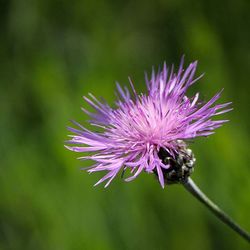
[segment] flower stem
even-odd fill
[[[223,222],[227,225],[233,230],[249,242],[250,242],[250,235],[248,232],[243,229],[236,223],[224,212],[214,203],[203,193],[190,177],[188,177],[182,183],[186,190],[188,191],[201,202],[212,212]]]

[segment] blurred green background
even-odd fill
[[[72,250],[83,249],[97,250],[128,249],[183,249],[187,250],[234,249],[249,249],[249,245],[219,221],[179,185],[169,186],[163,190],[152,175],[143,174],[133,182],[127,184],[118,178],[105,190],[102,185],[93,189],[93,185],[103,174],[88,174],[79,170],[86,164],[76,160],[79,155],[66,150],[63,145],[68,133],[66,128],[71,118],[86,125],[86,117],[79,108],[86,105],[81,97],[89,92],[103,97],[111,104],[115,99],[114,89],[116,79],[123,85],[128,83],[127,76],[131,76],[138,90],[144,92],[144,70],[150,72],[152,65],[159,66],[164,62],[178,64],[182,54],[186,54],[186,65],[193,60],[199,59],[198,73],[207,73],[189,92],[199,91],[206,100],[219,90],[225,88],[221,101],[233,101],[234,111],[222,116],[231,121],[218,130],[212,137],[197,140],[191,145],[196,155],[197,163],[193,178],[205,192],[237,221],[250,231],[250,194],[249,113],[250,31],[250,0],[226,1],[207,0],[108,1],[10,0],[0,2],[0,124],[1,128],[0,147],[1,160],[0,175],[0,249]]]

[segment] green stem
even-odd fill
[[[200,201],[223,222],[227,225],[233,230],[249,242],[250,242],[250,234],[246,231],[243,229],[236,223],[224,212],[214,203],[203,193],[190,177],[189,177],[184,181],[182,183],[183,185],[187,191],[188,191]]]

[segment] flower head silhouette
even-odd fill
[[[200,77],[194,79],[197,62],[191,63],[185,71],[183,68],[184,59],[182,58],[178,71],[174,73],[174,68],[168,69],[165,63],[163,69],[156,74],[153,72],[150,80],[146,76],[147,94],[139,94],[137,93],[131,80],[129,79],[132,91],[132,96],[127,88],[122,88],[118,83],[117,86],[119,96],[115,108],[111,108],[107,103],[103,103],[98,100],[91,93],[88,97],[84,97],[85,101],[97,111],[92,113],[84,109],[82,110],[91,117],[91,125],[95,127],[101,127],[103,132],[94,132],[87,129],[78,123],[74,122],[77,128],[68,128],[73,134],[67,144],[71,144],[71,146],[65,146],[72,151],[81,152],[87,152],[91,155],[79,157],[82,159],[90,159],[94,161],[94,165],[88,168],[87,172],[107,171],[106,175],[97,182],[96,185],[104,181],[108,181],[104,187],[108,186],[120,170],[130,169],[132,176],[126,179],[128,181],[133,180],[143,171],[156,174],[162,187],[164,187],[167,179],[171,180],[168,175],[175,168],[179,166],[186,166],[181,169],[183,175],[184,170],[184,176],[191,174],[188,169],[192,167],[195,160],[191,151],[187,149],[185,141],[202,136],[207,136],[213,133],[215,129],[221,126],[227,120],[212,120],[214,116],[224,113],[230,110],[227,106],[231,103],[217,104],[214,103],[220,98],[221,91],[214,96],[206,103],[199,101],[199,92],[191,97],[186,97],[186,92],[189,87],[197,81]],[[178,180],[178,175],[174,178]]]

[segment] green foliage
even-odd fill
[[[162,190],[153,175],[142,174],[137,180],[128,184],[117,178],[107,190],[100,186],[93,188],[93,184],[100,178],[100,174],[89,175],[78,170],[88,164],[74,159],[79,155],[65,150],[63,146],[67,133],[66,126],[71,118],[84,123],[87,117],[80,111],[80,107],[85,105],[81,97],[89,92],[113,102],[115,97],[114,90],[116,80],[124,84],[128,84],[127,75],[131,76],[138,90],[144,91],[144,70],[150,71],[152,65],[158,66],[164,61],[178,65],[181,55],[186,54],[186,62],[199,59],[198,73],[206,72],[205,76],[191,91],[200,91],[206,100],[220,89],[225,88],[222,101],[233,101],[234,111],[223,116],[232,120],[210,138],[197,140],[192,146],[197,158],[197,164],[193,177],[203,190],[238,222],[250,231],[249,211],[250,207],[249,192],[250,188],[249,175],[249,89],[248,76],[250,64],[249,1],[186,1],[182,0],[134,1],[41,1],[11,1],[1,2],[0,9],[0,96],[1,126],[0,149],[1,155],[0,178],[0,249],[8,250],[17,249],[75,250],[82,249],[92,250],[133,249],[184,249],[188,250],[235,249],[248,249],[249,245],[217,220],[180,186],[170,186]]]

